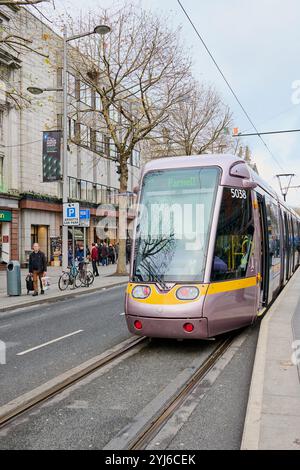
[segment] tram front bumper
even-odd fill
[[[131,315],[127,314],[126,319],[128,328],[131,333],[138,335],[150,337],[172,338],[181,339],[203,339],[208,338],[208,323],[207,318],[203,317],[199,318],[166,318],[150,317]],[[193,326],[193,330],[188,332],[185,328],[187,324]]]

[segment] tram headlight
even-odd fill
[[[137,287],[136,285],[132,291],[132,295],[134,298],[141,299],[145,299],[150,295],[151,291],[150,287],[145,285],[138,285]]]
[[[185,287],[181,287],[176,291],[176,295],[179,300],[193,300],[198,297],[199,293],[199,289],[197,287],[191,286],[183,286]]]

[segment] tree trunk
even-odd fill
[[[128,178],[127,160],[127,156],[120,156],[120,184],[119,207],[118,227],[119,241],[119,251],[117,267],[116,274],[123,275],[128,274],[126,267],[126,250],[127,228],[127,198],[125,194],[127,190]]]

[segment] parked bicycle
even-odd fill
[[[89,269],[88,271],[88,266],[89,262],[88,261],[84,261],[86,262],[80,263],[79,276],[79,278],[81,282],[81,286],[84,287],[88,287],[92,285],[94,281],[94,275]]]
[[[80,271],[78,266],[78,262],[75,260],[67,269],[69,270],[67,271],[63,271],[60,277],[58,282],[58,286],[61,291],[67,290],[66,289],[70,286],[71,290],[81,286]]]

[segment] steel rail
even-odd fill
[[[231,336],[220,343],[213,352],[195,372],[177,394],[171,398],[169,402],[165,404],[163,408],[153,419],[150,424],[146,425],[128,446],[128,450],[141,450],[146,448],[146,447],[153,439],[171,416],[182,404],[195,387],[204,377],[209,370],[213,367],[228,348],[233,340],[234,336]]]
[[[108,354],[104,353],[91,359],[80,365],[75,367],[31,391],[24,394],[4,405],[0,406],[0,429],[20,415],[39,405],[73,385],[86,377],[96,371],[111,363],[142,343],[150,340],[146,337],[133,337],[108,350]]]

